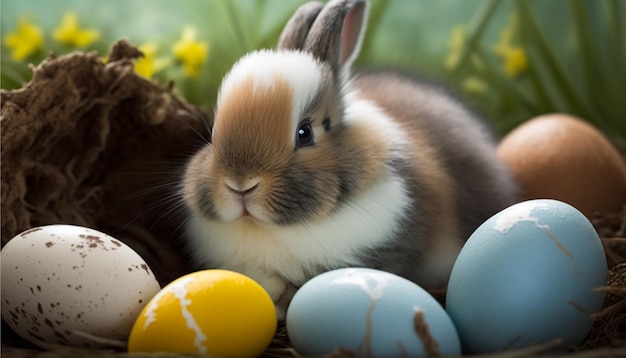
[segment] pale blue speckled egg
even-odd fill
[[[422,288],[410,281],[393,274],[373,269],[361,268],[348,268],[335,270],[318,275],[303,285],[295,295],[287,311],[286,326],[289,339],[297,351],[302,355],[319,356],[341,349],[346,353],[351,353],[357,356],[385,357],[412,356],[425,356],[429,354],[455,355],[460,354],[460,343],[457,332],[450,319],[440,304]]]
[[[590,314],[601,309],[606,294],[594,289],[606,285],[607,265],[603,247],[595,230],[587,218],[572,206],[556,200],[530,200],[511,206],[496,214],[480,226],[471,236],[463,248],[454,266],[449,282],[446,300],[446,308],[458,330],[464,351],[475,353],[496,352],[561,339],[560,348],[583,343],[592,325]]]

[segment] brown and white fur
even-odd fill
[[[506,169],[495,157],[493,140],[473,113],[443,89],[393,72],[380,71],[350,75],[350,66],[359,49],[366,17],[366,2],[361,0],[332,0],[324,6],[318,3],[307,3],[298,10],[287,25],[279,41],[278,49],[252,52],[238,61],[224,79],[219,90],[211,143],[200,150],[188,164],[183,181],[183,197],[189,209],[188,238],[191,252],[199,267],[229,269],[245,274],[259,282],[272,297],[281,316],[298,287],[317,274],[340,267],[371,267],[395,273],[427,287],[444,286],[460,249],[473,230],[491,215],[514,202],[516,187]]]

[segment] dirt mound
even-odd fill
[[[162,87],[139,76],[133,70],[132,60],[142,53],[123,40],[113,45],[106,64],[94,53],[77,53],[57,58],[51,56],[35,68],[32,80],[21,89],[1,92],[1,156],[2,172],[1,189],[2,241],[3,245],[15,235],[35,226],[59,223],[83,225],[109,233],[133,247],[150,265],[161,282],[168,282],[187,271],[186,261],[178,245],[181,206],[176,204],[176,181],[186,159],[202,141],[203,123],[206,119],[200,110],[173,95],[171,85]]]

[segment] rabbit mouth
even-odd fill
[[[245,198],[236,198],[231,205],[231,209],[223,212],[222,218],[228,221],[230,220],[233,221],[242,219],[251,220],[255,220],[256,218],[254,209],[250,207],[250,204],[247,204]]]
[[[240,216],[236,219],[243,220],[260,221],[262,221],[256,217],[254,214],[249,211],[247,206],[245,204],[242,208],[242,210]]]
[[[233,205],[229,211],[231,213],[224,213],[223,218],[227,221],[251,221],[257,223],[269,223],[272,221],[264,215],[263,210],[259,206],[252,203],[250,199],[246,197],[236,197],[233,201]]]

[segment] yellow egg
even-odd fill
[[[162,289],[145,307],[135,322],[128,343],[128,352],[168,352],[186,354],[218,355],[232,357],[258,357],[269,346],[275,333],[277,321],[274,305],[268,294],[257,282],[241,274],[225,270],[205,270],[186,275],[175,280]]]

